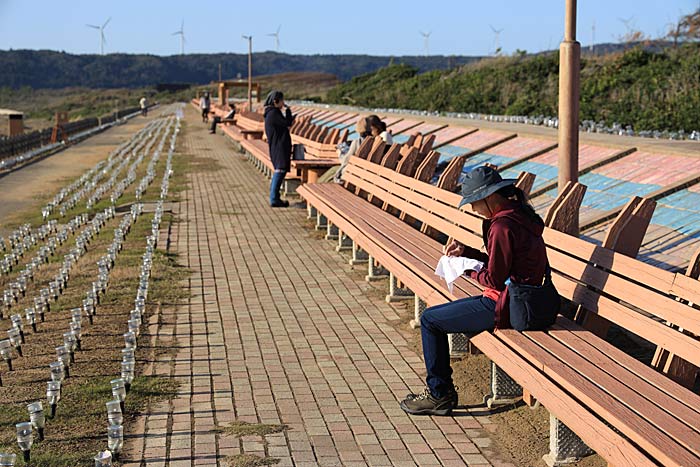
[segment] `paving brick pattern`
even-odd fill
[[[171,247],[193,274],[185,285],[192,292],[188,305],[163,311],[150,325],[156,346],[177,348],[176,356],[158,356],[147,372],[176,378],[181,384],[177,398],[150,408],[149,414],[138,420],[136,431],[127,441],[125,465],[172,466],[226,465],[225,457],[243,453],[279,459],[278,466],[435,466],[492,465],[482,452],[489,446],[487,417],[408,417],[396,402],[410,390],[421,389],[423,365],[402,334],[390,325],[399,316],[391,306],[366,294],[370,286],[349,271],[346,258],[334,251],[332,243],[317,239],[307,222],[305,209],[270,209],[266,201],[267,182],[222,136],[208,136],[188,108],[188,129],[183,136],[185,152],[193,157],[211,159],[220,166],[215,170],[192,170],[190,187],[176,208],[181,222],[172,226]],[[287,431],[264,436],[229,437],[213,429],[237,421],[288,425]],[[492,459],[493,465],[506,465]]]

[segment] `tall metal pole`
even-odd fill
[[[245,36],[244,34],[243,38],[248,40],[249,47],[248,56],[248,111],[252,111],[252,36]]]
[[[576,39],[576,0],[566,0],[565,31],[564,40],[560,46],[559,104],[559,127],[558,131],[559,163],[558,186],[560,193],[569,181],[578,182],[579,112],[580,84],[580,44]],[[578,231],[578,219],[576,219],[577,226],[575,230]]]

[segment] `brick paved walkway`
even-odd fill
[[[170,375],[181,382],[180,393],[174,401],[151,408],[150,414],[140,420],[137,435],[128,440],[125,465],[162,466],[225,465],[225,457],[243,453],[279,459],[279,466],[491,465],[479,449],[491,443],[481,425],[489,420],[465,414],[458,417],[408,417],[396,403],[410,390],[422,388],[422,359],[411,350],[407,340],[389,324],[399,316],[391,306],[365,293],[372,287],[348,272],[347,259],[335,252],[330,242],[320,241],[306,225],[304,209],[270,209],[266,202],[267,181],[220,136],[208,136],[188,108],[188,128],[182,137],[187,153],[198,158],[210,158],[220,166],[215,170],[194,170],[190,177],[191,185],[177,208],[181,222],[173,227],[172,248],[180,254],[180,261],[194,272],[187,285],[192,295],[188,305],[175,310],[164,308],[159,324],[150,324],[159,346],[173,345],[178,350],[175,357],[163,355],[150,368],[153,374]],[[264,424],[286,424],[289,428],[282,433],[238,438],[213,431],[236,420]]]

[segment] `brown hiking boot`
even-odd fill
[[[449,415],[453,409],[457,406],[458,400],[458,395],[454,390],[443,397],[438,399],[433,396],[427,387],[421,394],[408,394],[406,398],[400,403],[400,407],[407,413],[414,415],[438,415],[442,416]]]

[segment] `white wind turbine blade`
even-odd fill
[[[109,17],[102,26],[103,30],[111,20],[111,17]]]

